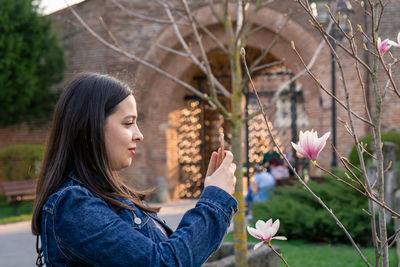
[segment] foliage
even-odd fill
[[[37,8],[32,4],[32,0],[0,0],[0,89],[0,125],[4,126],[17,124],[24,121],[36,123],[46,121],[51,113],[59,94],[50,89],[51,85],[61,80],[65,64],[63,56],[63,52],[59,45],[55,35],[52,31],[50,20],[46,17],[42,16],[37,13]]]
[[[10,207],[4,195],[0,195],[0,224],[10,223],[15,222],[22,221],[31,220],[32,216],[33,206],[33,201],[24,202],[20,203],[19,208],[18,208],[21,215],[17,216],[14,215],[14,211],[12,207]]]
[[[396,157],[399,161],[400,159],[400,134],[399,132],[391,131],[393,132],[383,133],[382,136],[382,141],[385,142],[391,142],[397,145],[397,152]],[[363,144],[367,144],[367,148],[366,149],[369,153],[373,154],[374,149],[375,151],[373,140],[373,136],[371,135],[367,135],[362,138],[361,137],[359,141],[363,143]],[[351,163],[356,166],[360,166],[359,158],[357,152],[356,148],[354,145],[353,147],[349,154],[348,158]],[[365,163],[367,161],[369,157],[365,152],[363,155]]]
[[[16,145],[14,146],[10,146],[3,148],[0,152],[0,168],[2,176],[6,178],[6,180],[19,180],[32,179],[37,178],[37,172],[39,165],[42,160],[44,150],[44,146],[40,145]]]
[[[275,196],[266,202],[262,203],[254,203],[252,207],[254,218],[254,222],[259,219],[264,220],[270,218],[276,219],[279,218],[281,223],[279,234],[285,236],[290,239],[301,239],[314,242],[339,243],[348,243],[348,240],[343,231],[338,227],[336,223],[314,198],[304,189],[299,186],[285,187],[277,188]],[[319,196],[335,214],[343,224],[355,240],[357,242],[363,245],[371,245],[370,220],[368,216],[362,209],[368,210],[368,204],[366,198],[346,185],[337,181],[331,177],[326,177],[328,181],[318,184],[312,181],[308,184],[315,194]],[[345,180],[344,171],[338,169],[334,173]],[[392,226],[388,226],[389,232],[393,231]]]

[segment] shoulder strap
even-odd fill
[[[37,235],[36,238],[36,249],[38,256],[36,262],[36,266],[40,267],[44,266],[44,262],[43,249],[41,245],[40,246],[39,248],[39,243],[40,235]]]

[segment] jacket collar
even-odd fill
[[[72,169],[68,175],[68,177],[81,185],[84,185],[80,178],[79,177],[75,168],[73,170]]]

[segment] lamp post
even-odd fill
[[[332,143],[336,148],[336,140],[337,136],[336,125],[336,102],[334,98],[336,95],[336,65],[334,53],[331,51],[330,55],[331,57],[331,92],[333,96],[331,105],[332,125]],[[344,32],[348,33],[350,29],[349,28],[347,22],[351,13],[353,13],[353,10],[349,1],[347,0],[338,0],[336,7],[336,13],[340,12],[340,20],[339,22],[340,26]],[[330,0],[319,0],[311,3],[311,7],[313,14],[321,23],[325,23],[329,20],[329,16],[328,12],[325,7],[325,5],[329,4]],[[334,51],[336,52],[336,41],[340,42],[343,38],[342,32],[334,24],[330,31],[330,35],[335,39],[330,41],[330,43]],[[334,149],[332,149],[332,154],[331,167],[337,167],[337,160],[336,155]]]
[[[330,53],[331,59],[331,92],[333,96],[336,96],[336,64],[334,54],[333,52]],[[334,98],[332,97],[331,101],[332,101],[331,105],[332,125],[332,143],[335,148],[336,146],[336,102]],[[336,27],[332,27],[331,34],[336,40],[340,41],[342,38],[341,34],[334,34],[338,31]],[[336,167],[337,165],[337,159],[335,153],[335,152],[332,148],[332,154],[331,167]],[[336,51],[336,45],[335,41],[331,41],[332,48]]]

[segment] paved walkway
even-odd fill
[[[30,221],[25,221],[21,222],[9,224],[0,225],[0,258],[1,260],[0,267],[28,267],[35,266],[35,263],[37,255],[35,249],[36,238],[31,234],[30,225]],[[185,212],[189,209],[195,206],[196,201],[190,200],[182,200],[177,202],[162,204],[157,204],[162,206],[159,215],[159,217],[165,220],[172,229],[176,229]]]

